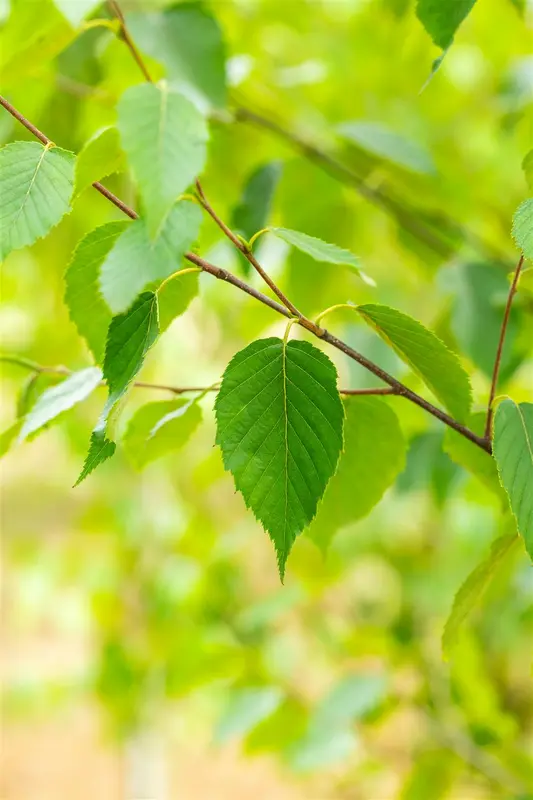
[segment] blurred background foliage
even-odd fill
[[[530,797],[533,785],[532,570],[521,546],[505,561],[444,662],[440,637],[456,591],[472,569],[487,556],[492,539],[513,529],[486,481],[459,466],[449,435],[425,413],[396,397],[387,400],[399,416],[408,445],[407,465],[396,485],[366,519],[338,530],[326,558],[307,536],[298,537],[281,587],[269,542],[235,493],[214,443],[213,396],[202,399],[203,420],[183,449],[135,472],[122,451],[78,489],[71,491],[104,396],[102,389],[35,440],[13,449],[2,463],[2,522],[6,571],[4,597],[6,774],[1,794],[11,800],[152,797],[156,800],[243,797],[321,800],[464,800]],[[198,4],[123,0],[128,24],[155,77],[167,76],[212,114],[210,156],[202,184],[218,212],[248,235],[268,221],[321,237],[355,251],[378,288],[365,287],[350,271],[320,265],[269,236],[260,241],[260,260],[308,317],[336,302],[384,302],[418,317],[460,353],[473,376],[476,405],[484,407],[505,298],[517,254],[510,238],[511,215],[529,191],[521,163],[533,144],[532,18],[519,0],[485,0],[476,4],[434,78],[424,87],[437,51],[406,0],[236,0]],[[109,27],[80,22],[88,10],[92,19],[111,18],[108,10],[80,0],[3,0],[0,51],[3,94],[56,143],[76,152],[102,127],[113,123],[119,93],[143,79],[126,48]],[[63,275],[75,245],[92,227],[121,217],[118,211],[90,188],[48,238],[7,257],[2,274],[1,349],[46,365],[87,366],[91,361],[63,303]],[[201,274],[199,295],[148,356],[142,380],[186,386],[216,383],[232,354],[260,335],[280,334],[285,326],[270,311],[229,286]],[[530,399],[533,390],[532,297],[526,286],[517,296],[506,348],[501,389],[519,401]],[[338,313],[329,327],[419,391],[424,388],[353,315]],[[42,373],[33,383],[19,366],[3,365],[2,429],[12,423],[21,394],[35,396],[54,381]],[[260,285],[210,221],[204,220],[198,252]],[[376,382],[359,366],[336,359],[342,386],[369,387]],[[106,178],[106,185],[134,206],[136,192],[126,172]],[[10,116],[1,113],[0,136],[3,143],[30,136]],[[142,403],[166,397],[140,388],[129,397],[122,425]]]

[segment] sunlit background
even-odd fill
[[[465,622],[446,662],[440,638],[456,592],[468,573],[487,556],[493,538],[514,528],[491,484],[453,463],[442,426],[401,398],[386,399],[398,414],[408,445],[407,467],[368,518],[338,530],[326,558],[305,533],[297,539],[281,586],[272,545],[235,491],[214,441],[213,393],[201,400],[203,421],[183,448],[135,472],[122,449],[79,487],[72,490],[106,394],[100,389],[31,442],[13,446],[2,462],[2,523],[4,550],[4,772],[0,794],[6,800],[330,800],[526,800],[533,788],[533,570],[520,545],[497,573],[476,610]],[[332,241],[356,253],[378,288],[368,287],[347,269],[317,263],[266,235],[257,249],[262,263],[310,318],[332,303],[385,302],[422,320],[458,351],[473,377],[476,407],[485,406],[501,317],[517,252],[510,235],[512,215],[529,191],[520,163],[533,144],[533,28],[520,0],[478,1],[432,80],[424,87],[438,53],[407,0],[255,0],[178,4],[177,23],[158,15],[169,3],[123,1],[130,28],[155,78],[166,75],[212,114],[210,154],[202,185],[221,216],[231,223],[249,177],[261,164],[280,163],[269,221]],[[2,0],[2,93],[57,144],[77,152],[98,129],[115,122],[115,103],[124,89],[143,80],[126,46],[105,26],[76,32],[49,0],[11,0]],[[64,305],[64,273],[76,243],[92,227],[121,217],[119,211],[89,188],[48,238],[7,257],[2,272],[1,351],[46,365],[81,369],[92,361]],[[230,357],[258,336],[283,335],[285,321],[231,286],[202,273],[199,294],[148,356],[141,380],[177,386],[208,386],[218,381]],[[530,401],[533,393],[533,293],[517,296],[504,357],[502,391]],[[426,389],[353,314],[341,312],[327,320],[329,328],[423,394]],[[2,364],[2,430],[56,378],[14,365]],[[199,253],[261,287],[213,224],[204,220]],[[374,386],[377,382],[361,368],[329,351],[344,387]],[[140,404],[172,395],[139,388],[131,394],[120,421],[123,429]],[[137,204],[134,184],[125,172],[103,182],[131,205]],[[1,142],[30,138],[28,133],[2,109]],[[81,18],[75,0],[60,0],[69,19]]]

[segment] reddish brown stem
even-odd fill
[[[119,22],[120,26],[120,36],[129,49],[134,59],[146,80],[147,82],[152,83],[153,81],[147,68],[132,38],[129,33],[124,15],[117,1],[115,0],[108,0],[109,5],[113,13]]]
[[[487,417],[485,431],[485,438],[490,440],[492,431],[493,405],[497,389],[503,351],[504,344],[509,321],[514,296],[516,292],[520,275],[524,261],[524,255],[521,255],[517,264],[509,292],[504,312],[494,365],[488,404]]]

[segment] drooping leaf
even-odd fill
[[[207,128],[204,118],[190,101],[164,84],[158,85],[145,84],[128,88],[118,103],[118,126],[123,146],[138,184],[143,201],[150,238],[155,238],[165,217],[178,198],[203,169],[206,156]]]
[[[170,452],[178,450],[184,446],[198,426],[201,420],[201,410],[197,402],[181,398],[169,401],[156,401],[142,406],[134,415],[129,423],[123,439],[123,444],[126,452],[136,469],[141,469],[148,463]]]
[[[475,5],[476,0],[418,0],[416,10],[417,16],[433,40],[435,44],[445,50],[452,44],[456,31]]]
[[[385,675],[365,673],[353,673],[345,676],[335,685],[321,701],[314,710],[312,724],[318,729],[331,730],[364,718],[378,707],[384,701],[388,688],[387,681]]]
[[[101,464],[113,456],[116,448],[115,442],[108,440],[102,430],[95,430],[91,435],[89,450],[81,472],[73,487],[78,486],[83,480]]]
[[[429,489],[437,506],[442,507],[446,501],[457,476],[458,468],[443,449],[444,432],[441,425],[438,430],[430,430],[416,435],[411,439],[407,457],[405,469],[399,477],[396,486],[400,492],[407,492],[425,489]]]
[[[512,233],[516,243],[523,253],[526,258],[533,259],[533,197],[524,201],[519,207],[514,215],[513,222]]]
[[[490,555],[478,565],[465,580],[455,596],[452,609],[444,628],[442,639],[442,647],[444,656],[449,657],[460,628],[464,621],[480,600],[495,573],[519,540],[516,534],[500,536],[492,545]]]
[[[120,147],[120,139],[118,129],[114,127],[108,127],[101,130],[88,140],[79,153],[77,159],[75,175],[75,186],[74,193],[76,197],[94,182],[112,174],[123,170],[125,165],[125,159]]]
[[[499,481],[495,459],[479,447],[454,430],[447,427],[444,436],[444,449],[453,461],[475,476],[492,492],[496,493],[506,504],[506,498]],[[466,422],[467,426],[481,437],[484,433],[486,418],[486,413],[477,412],[472,414]]]
[[[289,748],[288,753],[289,762],[293,771],[305,773],[329,768],[342,762],[349,758],[358,747],[358,738],[350,727],[341,727],[333,730],[324,730],[313,728],[299,741]]]
[[[89,233],[77,246],[65,276],[66,287],[65,292],[65,302],[69,310],[70,317],[76,326],[80,335],[85,339],[97,363],[102,363],[104,355],[107,332],[112,316],[100,293],[98,281],[101,266],[117,239],[131,223],[125,222],[112,222],[97,228]]]
[[[183,274],[179,272],[175,276],[164,282],[158,290],[159,322],[161,334],[167,330],[173,320],[185,312],[191,302],[198,294],[199,287],[198,274],[191,273]]]
[[[261,687],[245,687],[236,689],[230,694],[226,708],[216,726],[214,734],[214,742],[219,745],[223,744],[232,738],[247,734],[261,722],[275,712],[284,697],[279,687],[259,686]]]
[[[370,285],[375,285],[375,282],[360,269],[360,262],[358,258],[349,251],[332,244],[323,241],[315,237],[296,231],[284,228],[276,227],[271,227],[267,229],[276,236],[302,252],[310,256],[316,261],[348,266],[366,282]]]
[[[397,353],[422,379],[435,395],[457,419],[463,420],[468,416],[471,403],[471,389],[468,376],[455,353],[449,350],[437,336],[416,320],[397,310],[383,305],[366,304],[357,306],[358,312]]]
[[[146,223],[143,219],[134,220],[117,239],[101,265],[99,282],[102,295],[110,309],[115,313],[123,312],[129,307],[137,295],[149,285],[156,284],[180,269],[182,259],[185,253],[196,239],[202,219],[201,209],[196,204],[188,202],[179,202],[170,211],[157,238],[151,240],[148,231]]]
[[[337,530],[366,516],[379,501],[385,491],[393,482],[404,466],[405,460],[405,441],[395,413],[384,401],[373,397],[356,396],[345,399],[344,450],[336,473],[329,483],[315,517],[308,530],[308,535],[325,551]]]
[[[407,169],[413,172],[423,174],[431,174],[435,172],[435,165],[429,153],[417,143],[389,129],[382,124],[360,120],[342,123],[336,128],[341,137],[379,158]]]
[[[10,450],[12,444],[17,441],[18,436],[24,420],[18,419],[6,429],[0,433],[0,459]]]
[[[21,441],[41,429],[65,411],[87,398],[99,384],[102,379],[102,371],[97,367],[90,367],[74,373],[58,384],[44,391],[39,397],[35,404],[26,415],[19,437]]]
[[[233,210],[232,221],[233,228],[239,231],[246,239],[250,239],[252,235],[265,227],[268,221],[275,190],[281,176],[282,166],[280,162],[274,161],[260,166],[254,170],[248,178],[243,190],[240,202]]]
[[[533,149],[528,152],[524,158],[522,163],[522,167],[528,187],[533,191]]]
[[[46,147],[36,142],[14,142],[3,147],[0,151],[0,260],[4,259],[11,251],[30,245],[50,231],[70,209],[70,203],[73,187],[75,160],[74,154],[56,147]]]
[[[283,579],[286,560],[295,538],[312,520],[329,479],[334,474],[342,446],[344,410],[336,387],[336,369],[325,355],[307,342],[291,341],[287,344],[275,337],[256,341],[235,356],[226,369],[216,402],[217,442],[221,447],[225,468],[232,472],[236,487],[243,495],[245,502],[270,535],[276,549],[280,574]]]
[[[533,404],[529,403],[516,404],[510,399],[504,399],[498,406],[494,420],[493,448],[501,483],[507,492],[512,510],[517,522],[518,530],[524,539],[528,552],[533,560]]]
[[[218,22],[205,6],[196,2],[185,2],[173,6],[163,12],[127,14],[127,21],[134,39],[142,50],[165,66],[168,80],[173,86],[191,89],[215,107],[223,107],[226,103],[225,48],[221,30]]]
[[[89,453],[81,473],[75,485],[79,484],[99,464],[113,455],[116,444],[107,437],[108,423],[141,367],[146,354],[159,335],[157,297],[153,292],[145,292],[138,297],[128,311],[113,318],[110,324],[107,338],[103,369],[103,374],[108,386],[108,398],[91,438]]]

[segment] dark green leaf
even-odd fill
[[[533,560],[533,404],[529,403],[516,404],[510,399],[504,399],[498,406],[494,421],[493,448],[501,483],[507,492],[512,510],[517,522],[518,530],[524,539],[528,552]]]
[[[91,436],[89,450],[81,472],[74,486],[77,486],[98,466],[113,456],[116,448],[116,444],[106,438],[104,433],[100,430],[95,430]]]
[[[129,224],[116,241],[101,265],[99,282],[102,295],[110,309],[115,313],[126,311],[137,295],[149,285],[156,284],[179,270],[183,256],[197,237],[202,218],[202,212],[196,204],[188,202],[179,202],[171,209],[156,239],[151,240],[144,220],[139,219]]]
[[[75,158],[74,154],[56,147],[46,147],[36,142],[16,142],[0,148],[0,261],[12,251],[30,245],[50,231],[70,209],[70,201],[73,189]]]
[[[501,536],[492,545],[490,555],[472,571],[460,588],[455,596],[451,612],[446,622],[442,638],[443,655],[449,657],[460,628],[464,621],[478,603],[496,571],[512,550],[519,540],[516,534]]]
[[[472,9],[477,0],[417,0],[417,16],[433,40],[435,44],[445,50],[450,46],[453,41],[456,31]]]
[[[86,143],[78,155],[76,164],[74,193],[76,197],[94,182],[123,169],[125,165],[125,159],[120,147],[119,133],[117,127],[107,127],[97,133],[90,139]]]
[[[358,312],[397,353],[422,379],[435,395],[457,419],[463,420],[468,416],[471,403],[471,389],[468,376],[462,367],[458,358],[435,334],[423,326],[420,322],[397,310],[383,305],[368,304],[357,306]]]
[[[197,402],[181,398],[169,401],[158,401],[147,404],[141,407],[130,420],[123,439],[123,444],[126,452],[136,469],[141,469],[149,462],[183,447],[196,429],[201,420],[201,410]]]
[[[282,166],[280,162],[270,162],[255,169],[249,177],[245,185],[240,202],[233,211],[232,222],[233,228],[239,231],[246,239],[250,239],[252,235],[265,227],[268,221],[275,190],[281,176]]]
[[[204,118],[191,102],[165,85],[144,84],[128,88],[120,100],[118,106],[118,125],[123,146],[138,184],[143,201],[150,238],[155,238],[168,212],[180,196],[203,169],[206,157],[207,128]]]
[[[338,528],[365,517],[379,501],[387,488],[391,486],[405,464],[405,443],[396,415],[385,402],[375,397],[348,397],[344,402],[346,416],[344,428],[344,450],[336,473],[329,483],[315,518],[307,533],[325,551]]]
[[[405,471],[398,477],[397,486],[400,492],[405,492],[429,488],[437,505],[442,507],[448,496],[458,472],[457,466],[443,450],[444,432],[440,430],[431,430],[414,436],[410,443]]]
[[[101,296],[98,283],[100,268],[117,239],[132,223],[124,222],[111,222],[90,232],[77,246],[65,276],[66,285],[65,300],[72,320],[92,352],[97,363],[103,362],[108,327],[111,321],[112,315]]]
[[[474,475],[492,492],[497,493],[506,504],[506,498],[499,481],[495,460],[489,454],[457,432],[447,426],[444,438],[444,450],[455,463]],[[486,413],[476,412],[471,415],[466,424],[472,430],[480,436],[484,435],[486,419]]]
[[[292,341],[287,344],[276,337],[255,342],[237,354],[227,367],[216,402],[217,442],[222,450],[225,468],[232,472],[237,489],[242,493],[246,504],[269,533],[276,549],[280,574],[283,579],[286,560],[295,538],[311,521],[328,482],[335,471],[342,446],[344,410],[336,387],[336,368],[325,355],[307,342]]]

